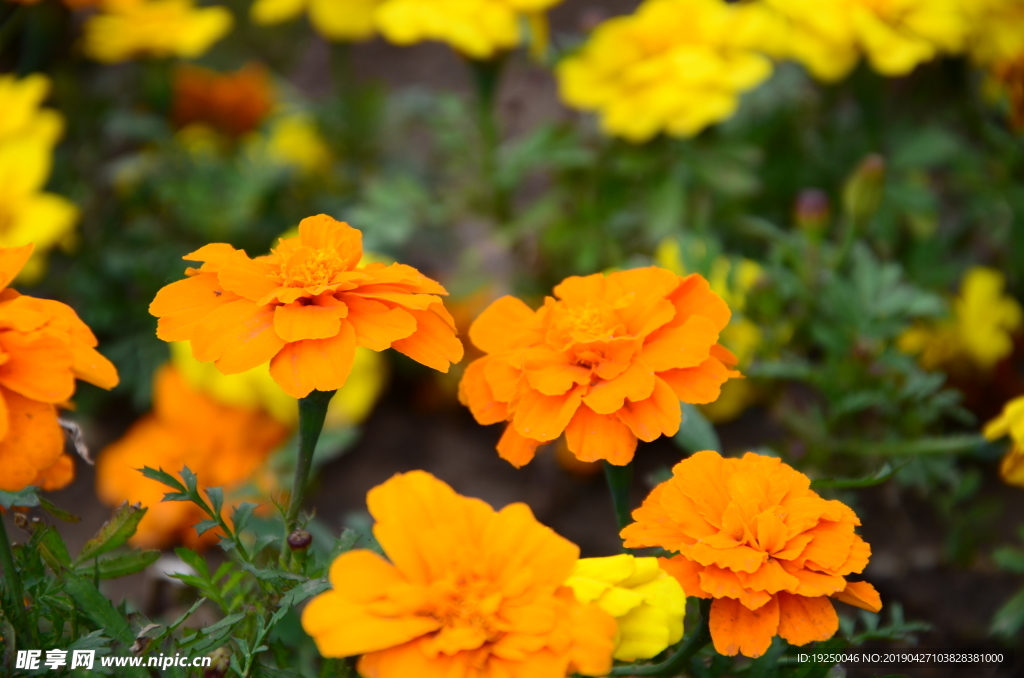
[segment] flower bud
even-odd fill
[[[308,548],[311,544],[313,540],[312,536],[307,530],[297,529],[288,536],[287,541],[290,548],[294,551],[302,551]]]
[[[223,678],[227,673],[230,666],[230,660],[231,654],[227,647],[220,647],[210,654],[212,664],[203,671],[203,678]]]
[[[801,191],[798,196],[794,208],[794,221],[797,227],[811,234],[821,234],[827,226],[830,216],[830,202],[826,193],[818,189],[809,188]]]
[[[886,166],[884,158],[877,154],[870,154],[861,161],[857,168],[847,180],[843,190],[843,196],[844,208],[848,216],[856,222],[861,222],[872,217],[877,211],[881,202]]]

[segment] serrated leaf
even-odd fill
[[[65,568],[69,568],[72,562],[66,546],[59,534],[53,527],[47,526],[40,529],[41,533],[38,544],[39,550],[41,556],[54,572],[59,573]]]
[[[28,486],[16,492],[0,491],[0,506],[6,509],[10,509],[15,506],[20,507],[35,507],[40,505],[40,500],[38,494],[38,488],[32,486]]]
[[[43,496],[39,496],[40,507],[50,515],[64,522],[72,523],[76,523],[80,522],[80,518],[58,507]]]
[[[161,552],[157,550],[133,550],[127,552],[115,554],[99,558],[95,564],[89,563],[76,568],[76,572],[85,576],[97,576],[101,579],[112,579],[127,576],[141,571],[153,564],[159,559]]]
[[[149,467],[145,467],[139,470],[146,477],[155,480],[179,492],[185,492],[186,488],[177,478],[161,469],[153,469]]]
[[[236,534],[240,532],[244,529],[257,505],[249,502],[242,502],[233,510],[232,517],[233,528]]]
[[[68,571],[65,575],[65,590],[75,601],[81,612],[126,648],[131,647],[135,639],[126,619],[118,612],[107,598],[97,590],[91,581],[74,572]]]
[[[195,552],[185,547],[176,547],[174,550],[180,559],[187,564],[198,574],[205,579],[209,579],[209,571],[205,560]]]
[[[213,511],[213,516],[220,516],[223,505],[223,488],[219,487],[209,487],[205,489],[207,495],[210,500],[211,507]]]
[[[286,609],[292,607],[305,600],[322,592],[331,588],[330,582],[325,578],[321,578],[308,581],[295,587],[286,593],[280,600],[279,604],[282,609]]]
[[[160,501],[164,502],[187,501],[192,501],[191,497],[187,493],[179,492],[172,492],[170,493],[165,493]]]
[[[124,502],[116,509],[112,518],[103,525],[94,537],[85,544],[75,561],[76,565],[107,552],[127,542],[130,537],[134,535],[138,525],[148,510],[137,504],[133,505]]]
[[[184,482],[186,491],[191,495],[197,494],[197,478],[193,471],[187,466],[184,466],[181,470],[179,474]]]
[[[194,528],[199,536],[203,535],[203,534],[212,529],[219,527],[218,521],[214,520],[203,520],[196,524]]]

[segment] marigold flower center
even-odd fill
[[[321,286],[333,283],[337,275],[347,270],[346,259],[333,249],[312,249],[306,257],[294,257],[282,264],[280,277],[284,286],[301,288]]]
[[[556,336],[567,344],[586,343],[597,341],[607,341],[613,339],[622,328],[622,324],[612,309],[606,306],[593,303],[587,303],[582,305],[566,307],[554,326]]]
[[[447,629],[469,629],[481,632],[485,642],[492,642],[498,639],[504,630],[495,616],[503,598],[500,593],[490,592],[483,585],[461,582],[453,590],[445,592],[437,603],[426,614],[436,619]]]

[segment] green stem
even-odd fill
[[[630,487],[632,482],[633,466],[632,461],[623,466],[617,466],[604,461],[605,474],[611,495],[613,505],[620,531],[632,522],[630,503]]]
[[[689,662],[691,658],[701,650],[710,642],[711,638],[709,627],[711,600],[700,600],[700,612],[701,616],[698,627],[676,653],[663,662],[651,665],[627,665],[613,668],[609,675],[616,676],[643,676],[676,675],[679,670]]]
[[[299,448],[294,480],[289,507],[286,517],[286,536],[295,529],[304,499],[307,482],[317,441],[321,433],[330,401],[336,391],[322,391],[314,390],[307,396],[299,399]]]
[[[13,554],[2,516],[0,514],[0,564],[3,568],[4,579],[7,583],[7,588],[13,600],[11,609],[15,617],[14,621],[17,625],[19,632],[28,632],[31,638],[35,639],[35,634],[28,622],[24,605],[24,595],[20,576],[16,567]]]
[[[503,65],[503,57],[496,57],[488,60],[469,59],[476,95],[477,111],[477,120],[481,136],[482,148],[481,169],[489,191],[488,199],[493,216],[499,226],[507,223],[510,217],[509,198],[506,190],[499,185],[497,174],[497,152],[500,141],[500,132],[496,115],[497,96]]]

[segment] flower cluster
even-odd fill
[[[50,88],[50,80],[43,75],[33,74],[21,79],[8,75],[0,75],[0,156],[0,239],[0,247],[19,246],[34,242],[36,250],[21,274],[21,279],[37,279],[43,273],[46,252],[68,236],[78,218],[78,211],[74,204],[61,196],[42,191],[51,173],[53,150],[63,131],[64,120],[56,111],[40,107]]]
[[[226,9],[219,6],[196,8],[192,0],[103,0],[101,13],[92,16],[85,22],[84,49],[88,57],[104,63],[115,63],[141,56],[194,58],[203,54],[229,31],[233,23],[232,14]]]
[[[985,371],[991,370],[997,362],[1009,355],[1013,349],[1012,333],[1020,328],[1024,319],[1024,310],[1014,298],[1004,293],[1006,281],[1001,272],[985,267],[973,267],[967,271],[962,280],[960,293],[953,302],[953,316],[946,321],[932,325],[919,325],[906,330],[899,338],[898,346],[903,352],[920,355],[920,362],[926,369],[945,368],[962,368],[964,363]]]
[[[70,483],[74,475],[73,460],[64,453],[64,435],[58,419],[57,408],[69,402],[74,394],[76,377],[109,390],[118,384],[118,375],[113,365],[95,350],[97,339],[71,308],[59,302],[20,295],[8,286],[32,255],[33,245],[0,249],[0,396],[0,490],[16,491],[32,485],[47,489],[57,489]]]
[[[399,474],[369,492],[366,503],[376,521],[373,531],[390,562],[367,550],[352,550],[336,558],[329,571],[333,589],[312,600],[302,614],[302,624],[324,657],[362,655],[357,663],[360,675],[381,678],[461,676],[495,676],[560,678],[568,674],[603,675],[610,669],[615,627],[614,619],[594,604],[578,602],[564,582],[577,564],[578,548],[536,521],[528,506],[514,503],[497,512],[482,501],[457,495],[449,486],[424,471]]]
[[[982,433],[988,440],[996,440],[1009,435],[1012,441],[1012,446],[1003,458],[1000,465],[1000,473],[1004,481],[1010,484],[1024,487],[1024,395],[1007,402],[999,416],[987,423]]]
[[[710,629],[715,648],[720,654],[756,657],[764,654],[776,634],[796,646],[830,638],[838,628],[838,618],[829,597],[875,612],[882,608],[878,593],[867,582],[847,582],[846,576],[864,571],[871,549],[853,529],[861,523],[853,511],[839,501],[823,499],[810,489],[810,480],[776,458],[749,453],[740,459],[727,459],[712,451],[701,451],[674,466],[672,478],[657,486],[633,514],[635,522],[621,531],[627,548],[659,546],[679,555],[661,561],[662,567],[679,580],[688,595],[712,599]]]
[[[706,403],[717,399],[723,382],[739,374],[732,369],[736,358],[718,343],[719,334],[729,321],[731,311],[700,275],[682,277],[661,268],[651,267],[565,279],[537,312],[516,298],[504,297],[491,304],[470,327],[470,341],[486,355],[467,366],[458,395],[481,425],[510,421],[498,445],[499,455],[518,467],[530,462],[538,446],[565,433],[568,448],[582,461],[606,460],[620,466],[631,462],[638,440],[650,441],[677,432],[681,418],[679,402]]]
[[[580,51],[560,62],[557,72],[563,101],[576,108],[599,111],[603,131],[637,142],[645,141],[663,131],[674,136],[692,136],[712,124],[730,117],[738,106],[739,95],[766,80],[772,72],[771,60],[754,50],[766,25],[762,7],[751,5],[733,6],[721,0],[645,0],[635,14],[611,19],[600,25]]]
[[[114,507],[123,502],[140,503],[149,509],[132,538],[132,543],[145,547],[165,547],[184,543],[194,547],[207,544],[216,537],[213,530],[200,538],[192,527],[206,517],[197,505],[187,502],[161,502],[166,489],[161,483],[141,477],[138,470],[146,466],[176,472],[186,465],[205,487],[224,487],[228,495],[237,494],[245,484],[256,485],[258,492],[237,497],[237,501],[267,494],[276,489],[274,479],[259,473],[266,459],[287,437],[290,429],[259,407],[226,404],[192,386],[179,369],[167,364],[155,376],[152,413],[137,421],[122,438],[103,450],[97,462],[97,492],[102,501]]]
[[[652,557],[639,558],[626,554],[579,560],[566,582],[581,602],[594,602],[603,610],[616,618],[617,625],[614,658],[625,661],[652,658],[683,637],[686,596],[677,580],[661,569],[657,559]]]
[[[443,372],[464,355],[461,342],[456,338],[454,322],[438,296],[447,294],[442,286],[407,265],[360,264],[363,256],[360,231],[322,214],[302,220],[297,237],[283,238],[271,254],[254,259],[227,244],[210,244],[186,256],[186,260],[204,262],[200,268],[188,268],[187,278],[162,288],[149,309],[159,319],[157,335],[166,341],[190,341],[194,358],[202,362],[213,362],[224,375],[244,372],[270,361],[270,374],[287,394],[300,399],[315,390],[332,391],[343,386],[352,368],[357,345],[379,351],[391,347],[428,366]]]
[[[207,125],[233,138],[238,138],[257,129],[272,109],[274,102],[274,96],[266,69],[256,64],[250,64],[235,72],[222,74],[208,69],[192,65],[180,65],[175,72],[173,84],[174,92],[173,117],[175,124],[180,127],[196,124]]]

